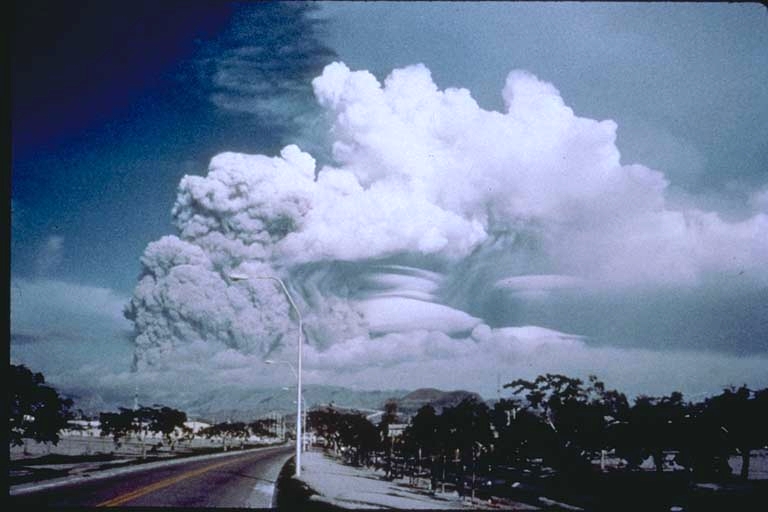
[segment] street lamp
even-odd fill
[[[289,361],[267,359],[263,362],[270,365],[279,363],[282,364],[286,364],[291,370],[294,375],[298,380],[298,374],[295,368]],[[307,433],[306,432],[306,416],[308,408],[307,409],[306,401],[302,395],[303,414],[302,418],[303,432]],[[303,440],[302,441],[302,452],[305,451]],[[290,390],[290,387],[283,387],[283,390]],[[299,434],[297,431],[297,435]]]
[[[306,436],[307,430],[307,412],[309,409],[307,405],[306,401],[302,395],[303,412],[303,416],[302,420],[303,428],[304,435]],[[277,362],[281,362],[286,363],[290,366],[295,376],[296,373],[292,365],[286,361],[282,361],[264,360],[265,364],[273,364]],[[308,446],[309,441],[303,442],[306,440],[302,439],[302,452],[308,451],[307,444]],[[289,387],[283,387],[282,390],[288,391],[292,388]]]
[[[295,476],[300,478],[301,470],[301,448],[302,426],[302,381],[301,377],[302,367],[302,343],[303,321],[300,312],[287,288],[281,279],[273,276],[258,276],[238,275],[230,274],[229,276],[233,281],[253,279],[268,279],[277,282],[281,287],[290,304],[297,316],[298,320],[298,350],[297,365],[298,371],[294,370],[297,380],[297,396],[296,443],[296,461]]]

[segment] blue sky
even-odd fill
[[[639,164],[664,174],[663,210],[707,220],[692,211],[716,214],[712,240],[729,240],[732,249],[704,247],[684,280],[652,281],[605,273],[622,265],[587,248],[623,252],[578,224],[572,243],[586,248],[570,259],[534,231],[517,232],[517,243],[502,247],[478,242],[473,256],[447,260],[437,251],[388,250],[363,257],[345,250],[299,263],[266,261],[302,294],[302,306],[342,314],[330,304],[351,297],[361,302],[349,314],[368,316],[369,327],[322,324],[316,342],[316,379],[360,387],[360,375],[342,367],[353,352],[372,365],[398,364],[381,345],[403,348],[406,319],[373,327],[384,313],[400,315],[416,292],[425,294],[412,321],[429,324],[429,318],[462,324],[471,316],[491,329],[489,336],[474,334],[467,340],[527,339],[539,330],[503,334],[505,328],[535,327],[573,335],[610,362],[624,354],[641,377],[621,379],[606,361],[607,383],[641,392],[661,392],[680,385],[693,392],[706,391],[697,370],[653,388],[641,363],[670,351],[682,366],[704,361],[724,374],[715,386],[730,384],[737,374],[753,385],[766,385],[766,373],[752,369],[768,355],[768,286],[759,269],[765,258],[761,217],[768,209],[768,53],[768,13],[761,4],[464,3],[320,2],[313,9],[269,4],[163,0],[159,2],[17,2],[12,40],[11,358],[45,373],[64,386],[78,387],[96,367],[116,376],[98,384],[113,391],[129,382],[134,338],[148,326],[134,325],[121,315],[146,268],[140,261],[149,243],[179,233],[171,213],[183,175],[205,176],[211,158],[224,151],[276,156],[286,144],[297,144],[321,165],[340,163],[330,144],[339,137],[339,121],[314,99],[312,82],[330,62],[343,62],[352,72],[367,70],[381,82],[394,70],[423,63],[437,89],[466,88],[483,111],[505,111],[502,90],[511,70],[524,70],[556,88],[562,100],[579,118],[614,121],[621,165]],[[217,340],[204,325],[169,345],[182,354],[197,336],[229,370],[260,354],[260,349]],[[589,355],[555,352],[530,368],[584,372]],[[453,385],[488,392],[497,381],[493,370],[493,383],[475,381],[471,375]],[[300,275],[321,282],[319,300],[298,283]],[[575,279],[606,279],[610,289],[573,285]],[[373,293],[394,283],[399,303]],[[444,347],[434,336],[416,344]],[[346,164],[354,171],[363,164],[353,156]],[[463,266],[472,274],[454,275],[450,269]],[[388,379],[383,375],[369,384],[384,387]],[[552,187],[568,191],[567,178]],[[204,242],[181,237],[209,251]],[[424,362],[422,374],[439,362]]]

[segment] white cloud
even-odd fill
[[[507,112],[483,111],[465,89],[439,90],[423,64],[395,70],[382,84],[368,71],[353,71],[335,62],[313,81],[317,101],[331,114],[334,164],[317,169],[314,158],[294,145],[286,146],[278,157],[225,153],[212,158],[208,176],[187,176],[181,181],[173,214],[178,233],[149,245],[142,260],[144,271],[131,302],[130,314],[137,331],[137,362],[146,371],[173,363],[192,368],[209,363],[237,373],[238,355],[258,359],[287,350],[295,341],[296,326],[288,301],[276,283],[254,279],[234,283],[231,273],[283,277],[303,314],[316,375],[334,371],[348,375],[362,367],[418,368],[420,380],[447,360],[440,378],[449,378],[465,367],[467,379],[487,380],[489,364],[504,364],[523,372],[560,368],[578,371],[602,360],[600,369],[613,373],[615,367],[602,358],[611,351],[586,347],[582,339],[533,326],[489,329],[481,305],[492,305],[493,294],[504,290],[526,299],[565,289],[602,290],[696,286],[719,276],[749,270],[756,284],[768,282],[768,216],[762,213],[738,222],[727,222],[714,213],[669,206],[666,197],[668,182],[662,173],[640,165],[622,165],[616,143],[616,123],[576,117],[554,86],[522,70],[510,73],[502,92]],[[643,380],[639,368],[670,367],[642,352],[625,352],[630,361],[642,361],[632,378]],[[679,361],[710,361],[705,354],[675,354]],[[752,370],[751,363],[731,359],[735,367]],[[502,323],[508,311],[498,310],[494,325]]]
[[[375,339],[360,337],[339,342],[323,352],[307,345],[304,350],[304,383],[309,384],[339,385],[362,389],[414,389],[420,387],[434,387],[446,389],[468,389],[482,393],[487,398],[494,398],[499,378],[502,384],[517,378],[533,379],[537,375],[549,372],[584,378],[595,373],[610,386],[633,396],[639,394],[666,394],[679,389],[689,396],[706,392],[715,393],[728,386],[747,382],[754,387],[768,387],[768,379],[765,374],[766,357],[745,358],[695,351],[657,351],[608,347],[591,347],[580,337],[533,326],[497,329],[480,326],[471,338],[456,339],[435,331],[415,331],[405,334],[391,334]],[[226,386],[251,387],[271,387],[280,382],[291,383],[290,370],[281,365],[266,366],[255,357],[226,350],[217,355],[212,364],[201,361],[165,365],[161,371],[147,369],[136,376],[125,374],[122,380],[154,386],[161,393],[169,394],[178,389],[201,392]],[[275,359],[294,361],[295,349],[276,354]],[[103,386],[119,385],[115,383],[103,382]]]
[[[380,340],[355,339],[335,346],[324,353],[309,351],[306,367],[307,382],[328,383],[374,389],[389,389],[394,381],[401,388],[433,387],[448,389],[464,388],[481,392],[486,398],[494,397],[498,378],[502,379],[502,384],[517,378],[532,379],[543,373],[560,373],[585,379],[589,374],[595,374],[610,386],[633,396],[639,394],[667,394],[678,389],[689,395],[708,392],[715,393],[728,386],[746,383],[756,387],[768,387],[768,378],[764,370],[768,361],[766,356],[748,358],[693,351],[663,351],[589,346],[579,337],[536,327],[493,329],[485,327],[484,339],[450,339],[440,333],[416,332],[409,335],[392,335]]]
[[[405,332],[423,329],[430,330],[438,330],[450,334],[470,331],[481,321],[461,311],[439,304],[415,299],[398,297],[388,297],[368,300],[361,303],[360,307],[372,333]]]
[[[289,261],[293,264],[336,259],[361,260],[412,252],[460,260],[488,239],[490,232],[538,228],[554,271],[617,284],[695,282],[713,264],[727,267],[732,257],[717,258],[725,231],[736,246],[749,244],[754,258],[768,254],[764,226],[759,216],[741,223],[727,223],[711,212],[667,209],[664,195],[667,183],[662,174],[639,165],[621,166],[615,142],[616,123],[576,117],[553,86],[521,70],[510,73],[503,94],[509,112],[503,114],[480,109],[466,90],[437,90],[426,67],[419,65],[393,71],[382,85],[368,72],[354,72],[336,62],[313,82],[319,102],[333,113],[334,155],[340,167],[322,167],[315,182],[315,159],[291,145],[277,158],[226,153],[213,158],[208,177],[188,176],[181,182],[174,215],[182,238],[203,247],[214,264],[233,266],[246,259]]]
[[[101,376],[108,376],[120,369],[129,369],[133,346],[130,342],[131,324],[124,318],[122,311],[129,298],[110,289],[76,284],[53,280],[34,280],[12,277],[10,299],[10,359],[13,364],[22,364],[36,372],[42,372],[47,381],[55,385],[71,381],[80,385],[91,384]]]
[[[348,247],[352,242],[337,233],[358,233],[360,224],[379,234],[379,245],[366,243],[374,252],[387,253],[380,240],[389,236],[389,221],[396,222],[410,249],[462,257],[486,239],[488,231],[520,229],[520,223],[540,228],[555,270],[620,285],[656,283],[695,283],[706,272],[733,268],[731,255],[719,256],[723,248],[720,238],[727,230],[732,248],[748,246],[754,265],[768,255],[764,223],[759,216],[741,223],[726,223],[715,214],[694,210],[679,211],[667,208],[664,196],[668,183],[662,174],[640,165],[621,166],[615,142],[616,125],[611,121],[600,122],[575,116],[554,87],[521,70],[510,73],[503,94],[508,110],[506,114],[483,111],[464,90],[438,91],[425,67],[415,66],[394,71],[381,86],[369,72],[351,72],[342,64],[333,64],[314,82],[319,101],[334,113],[334,154],[342,169],[353,172],[365,189],[358,195],[378,200],[377,191],[385,189],[391,203],[411,202],[411,207],[378,212],[358,203],[318,231],[337,234],[333,240],[335,247]],[[422,244],[410,241],[410,228],[431,211],[420,206],[425,199],[432,207],[433,229],[421,228]],[[447,226],[458,228],[451,244],[424,244],[423,240],[452,240],[446,233]],[[460,228],[461,222],[441,222],[441,211],[473,223]],[[316,225],[310,224],[293,238],[310,238],[307,232]],[[333,209],[351,203],[346,196],[344,202],[334,202]],[[303,253],[295,243],[289,248]],[[355,236],[354,241],[369,239]]]
[[[122,339],[131,326],[129,322],[123,317],[122,310],[128,299],[110,289],[70,283],[54,280],[32,280],[21,278],[11,278],[11,297],[10,317],[12,334],[22,334],[38,339],[54,337],[71,340],[82,338],[92,339],[119,335]]]

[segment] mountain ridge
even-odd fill
[[[150,399],[139,394],[138,405],[163,405],[184,411],[190,419],[203,420],[214,423],[225,421],[249,421],[272,414],[289,414],[295,411],[295,390],[286,390],[281,387],[252,389],[234,387],[222,388],[191,396],[182,392]],[[458,404],[462,399],[472,397],[484,401],[478,393],[462,390],[445,391],[434,388],[419,388],[415,390],[363,390],[339,386],[310,384],[303,386],[303,397],[306,407],[329,406],[366,412],[383,411],[386,402],[395,401],[400,413],[408,415],[415,414],[421,406],[430,404],[439,412],[444,408]],[[133,408],[134,397],[103,396],[94,391],[76,390],[65,394],[74,400],[73,411],[81,410],[85,415],[96,416],[101,412],[114,411],[121,407]]]

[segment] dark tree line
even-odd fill
[[[69,420],[85,417],[83,410],[74,415],[71,410],[73,403],[71,399],[60,396],[54,388],[45,384],[44,376],[40,373],[35,373],[22,365],[10,365],[9,422],[10,432],[9,441],[12,447],[24,445],[24,439],[31,439],[37,442],[59,444],[61,430],[78,427],[69,425]],[[143,406],[135,409],[119,408],[117,412],[103,412],[99,414],[101,437],[111,437],[117,447],[127,438],[132,437],[141,443],[142,456],[146,456],[147,440],[151,434],[159,435],[163,441],[152,446],[156,448],[165,443],[173,451],[179,441],[190,440],[193,436],[192,430],[186,426],[187,416],[184,412],[157,404],[151,407]],[[210,439],[216,437],[221,439],[225,450],[238,440],[242,446],[250,435],[272,436],[276,426],[276,419],[259,419],[249,423],[239,422],[223,422],[205,428],[199,434]]]
[[[638,396],[631,406],[624,393],[608,389],[596,376],[590,376],[587,382],[562,375],[547,374],[530,381],[519,378],[505,385],[514,397],[498,401],[492,409],[482,402],[467,400],[455,407],[446,409],[439,415],[428,405],[419,410],[404,435],[403,450],[412,455],[419,449],[429,456],[444,457],[455,452],[461,460],[478,458],[477,449],[493,464],[522,464],[538,458],[556,471],[579,475],[586,475],[595,468],[592,462],[608,451],[625,460],[629,470],[635,469],[650,456],[658,473],[663,471],[667,454],[674,453],[678,465],[699,476],[709,478],[724,478],[731,474],[727,459],[736,453],[742,456],[740,476],[746,479],[749,472],[750,452],[768,445],[768,389],[753,391],[744,386],[726,389],[720,394],[698,403],[686,402],[679,391],[660,397]]]
[[[182,439],[190,440],[193,436],[192,430],[185,426],[187,419],[186,413],[168,407],[160,406],[153,407],[141,407],[136,410],[121,407],[118,413],[100,413],[101,436],[112,436],[117,445],[122,439],[132,435],[142,443],[150,433],[160,433],[172,451],[177,442]],[[248,423],[240,421],[227,421],[214,424],[199,431],[197,435],[210,439],[216,438],[221,440],[223,449],[226,450],[237,444],[242,448],[250,435],[273,435],[277,423],[276,419],[259,419]]]
[[[264,436],[273,435],[278,423],[276,419],[265,418],[253,421],[248,423],[240,421],[233,422],[229,421],[214,424],[201,430],[199,434],[209,439],[216,438],[221,439],[223,448],[225,450],[237,443],[243,448],[246,440],[252,435]]]
[[[348,451],[349,461],[356,465],[368,463],[372,454],[382,447],[380,432],[366,417],[359,413],[351,413],[341,412],[331,408],[313,410],[308,413],[308,428],[312,429],[329,443],[329,448],[339,451]]]
[[[538,461],[560,473],[582,476],[594,471],[594,460],[609,452],[625,461],[628,470],[635,469],[650,456],[657,472],[663,472],[671,453],[676,463],[697,477],[721,479],[731,475],[728,459],[733,455],[741,455],[740,477],[749,477],[751,451],[768,446],[768,389],[729,388],[700,402],[688,402],[679,391],[662,397],[638,396],[632,405],[623,393],[609,389],[595,375],[586,381],[557,374],[544,374],[531,381],[518,379],[505,384],[513,396],[497,401],[492,408],[480,400],[468,399],[439,413],[429,405],[420,408],[400,437],[391,435],[390,428],[397,420],[396,403],[387,403],[381,423],[377,427],[361,414],[344,412],[329,408],[308,411],[308,426],[354,464],[370,464],[376,456],[384,456],[390,465],[392,457],[431,462],[433,477],[436,470],[444,473],[446,464],[473,469],[504,465],[521,466]],[[21,446],[25,438],[56,444],[71,417],[72,401],[59,395],[55,389],[45,384],[44,376],[23,366],[11,365],[10,414],[10,445]],[[112,436],[115,442],[132,435],[143,442],[150,433],[160,434],[170,447],[192,432],[185,427],[186,413],[160,405],[100,414],[102,436]],[[209,438],[220,437],[225,448],[238,440],[242,442],[251,435],[268,435],[274,428],[274,420],[264,419],[249,423],[225,422],[208,427],[200,433]]]
[[[160,434],[172,451],[180,437],[190,437],[192,432],[185,424],[187,417],[186,413],[169,407],[157,405],[153,407],[142,406],[136,409],[120,408],[118,413],[107,412],[100,414],[99,418],[102,437],[111,436],[117,446],[122,439],[129,436],[135,436],[142,444],[142,456],[145,456],[145,441],[150,433]]]
[[[365,464],[373,453],[398,457],[432,467],[432,471],[444,472],[448,464],[457,471],[471,469],[482,471],[497,466],[529,467],[534,460],[558,473],[585,479],[597,470],[597,461],[608,453],[626,462],[624,470],[636,470],[649,456],[657,472],[663,472],[673,456],[677,466],[700,478],[723,479],[732,475],[728,460],[734,454],[742,457],[740,477],[748,478],[751,451],[768,445],[768,390],[751,390],[745,386],[725,389],[722,393],[697,403],[686,401],[681,393],[675,391],[667,396],[638,396],[631,404],[624,393],[606,387],[596,376],[590,376],[587,381],[558,374],[544,374],[532,380],[517,379],[506,384],[512,396],[498,401],[491,407],[477,399],[466,399],[454,407],[446,407],[439,413],[428,404],[420,409],[399,438],[388,436],[388,427],[394,420],[394,411],[388,407],[378,428],[360,415],[327,409],[310,412],[310,425],[337,450],[348,448],[357,455],[352,462]]]

